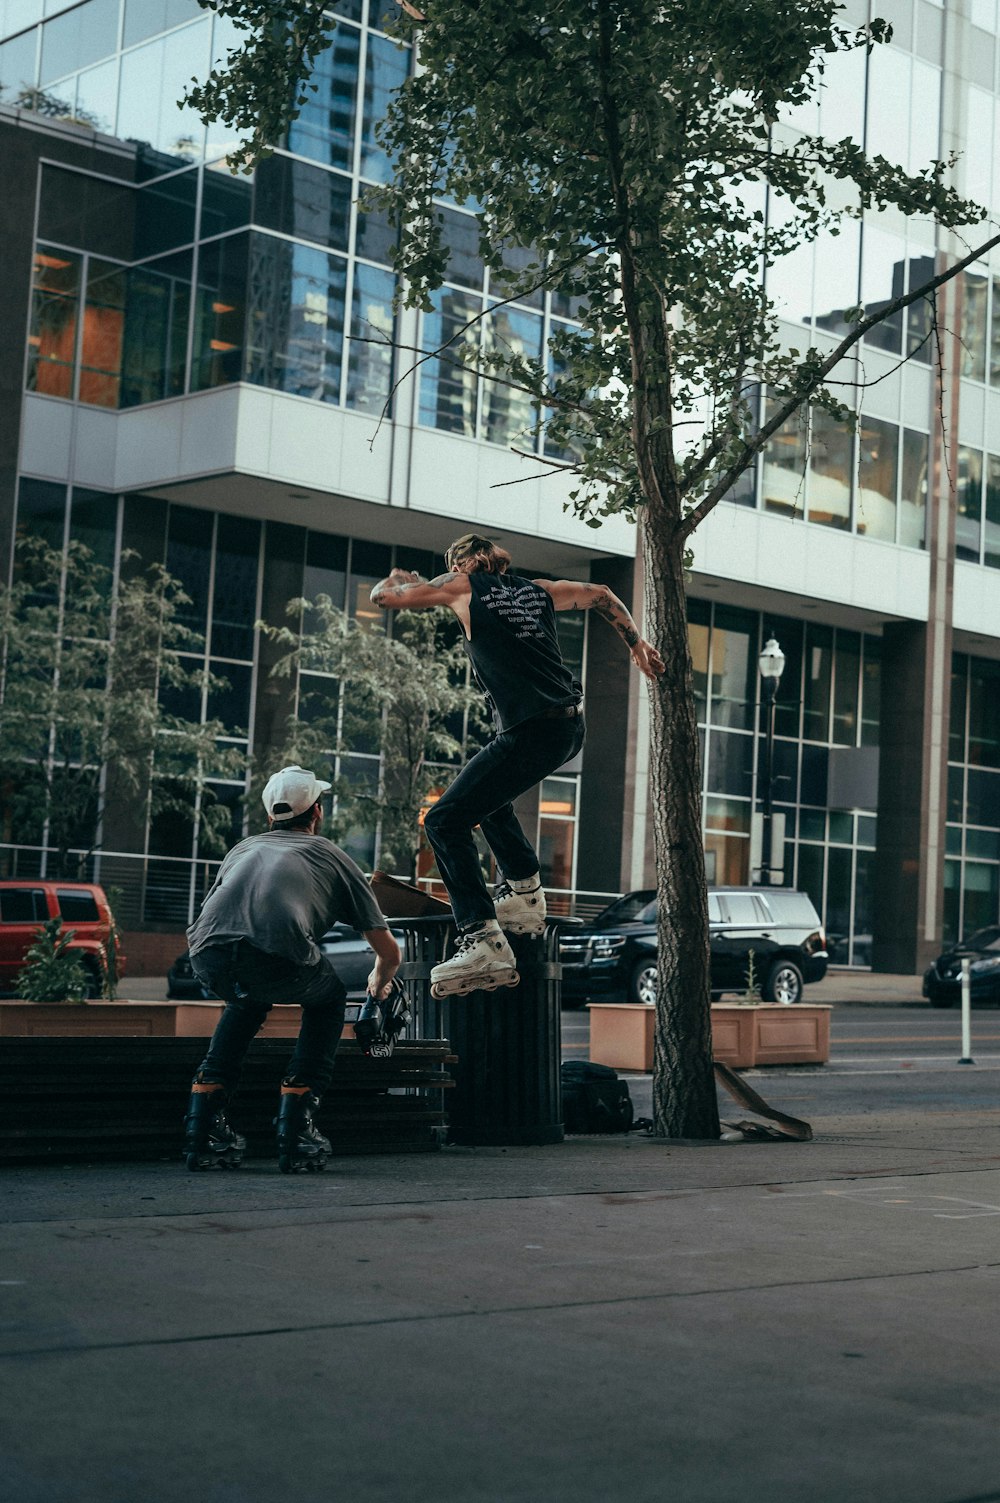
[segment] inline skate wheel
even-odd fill
[[[448,994],[440,982],[434,982],[431,986],[431,995],[436,1000],[441,1000]]]

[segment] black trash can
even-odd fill
[[[439,999],[431,997],[430,969],[453,952],[454,926],[450,916],[392,919],[393,928],[404,932],[404,959],[398,974],[408,990],[413,1010],[413,1037],[448,1039],[458,1062],[451,1069],[456,1084],[444,1094],[450,1142],[470,1146],[506,1146],[556,1143],[563,1140],[560,1069],[561,1059],[561,970],[558,957],[560,931],[580,922],[574,919],[550,919],[542,936],[509,936],[521,978],[520,986]]]

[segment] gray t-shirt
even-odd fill
[[[196,921],[188,930],[189,951],[194,954],[211,945],[243,938],[264,952],[284,957],[299,965],[315,964],[321,956],[317,941],[332,924],[340,920],[361,930],[389,927],[362,872],[348,855],[328,839],[300,830],[274,830],[245,839],[228,853]]]

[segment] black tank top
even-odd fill
[[[471,594],[469,603],[471,635],[464,645],[498,730],[505,731],[549,709],[581,701],[582,686],[566,668],[559,649],[553,601],[545,590],[523,576],[476,571],[469,575]]]

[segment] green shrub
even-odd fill
[[[60,933],[61,919],[56,917],[48,920],[37,930],[35,939],[26,954],[26,964],[16,980],[17,994],[25,1000],[36,1003],[65,1002],[81,1003],[85,1000],[88,988],[88,975],[78,954],[68,949],[76,931]]]

